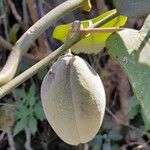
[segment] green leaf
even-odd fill
[[[13,25],[9,32],[9,38],[12,44],[16,44],[15,43],[17,40],[17,34],[20,28],[20,25],[16,23],[16,24]]]
[[[16,107],[15,115],[16,119],[16,120],[21,119],[26,117],[30,114],[30,110],[26,104],[26,102],[29,100],[24,99],[22,100],[18,100],[15,105]]]
[[[150,14],[150,1],[148,0],[114,0],[115,4],[117,10],[120,15],[124,15],[130,17],[140,17],[145,16],[149,14]]]
[[[87,11],[85,12],[89,12],[91,10],[92,6],[90,0],[87,0],[83,2],[82,6],[82,10]]]
[[[148,132],[150,129],[150,125],[144,113],[141,111],[141,115],[144,123],[144,130],[145,128]]]
[[[31,107],[35,105],[36,103],[37,97],[35,95],[35,88],[32,84],[29,89],[29,91],[27,95],[28,97],[28,102]]]
[[[83,39],[76,44],[71,48],[71,51],[78,54],[78,53],[82,52],[83,53],[95,53],[95,54],[99,52],[102,48],[104,48],[106,40],[109,36],[112,33],[106,33],[102,32],[104,33],[91,33],[90,36],[87,37]],[[54,33],[53,31],[53,36],[54,38],[63,42],[66,41],[68,32],[71,27],[72,23],[68,23],[70,24],[62,25],[61,25],[55,28]],[[86,20],[81,22],[81,23],[84,29],[85,28],[89,27],[90,24],[93,24],[103,19],[109,15],[115,12],[117,10],[112,10],[107,12],[106,12],[97,17],[90,20]],[[121,16],[119,16],[115,18],[108,22],[104,25],[101,27],[118,27],[122,26],[126,23],[127,17]]]
[[[140,109],[138,108],[140,107],[135,106],[137,107],[132,108],[128,113],[128,119],[134,119],[134,117],[138,114]]]
[[[19,99],[23,98],[24,100],[26,98],[26,94],[24,90],[19,89],[15,89],[12,91],[14,91],[16,95]]]
[[[36,119],[32,114],[29,119],[29,121],[28,126],[30,130],[33,135],[36,133],[37,129],[37,120]]]
[[[48,72],[48,68],[45,67],[46,68],[43,68],[41,72],[40,70],[37,74],[39,79],[42,80],[44,79],[42,78],[44,78],[46,73]]]
[[[37,103],[34,109],[34,111],[36,118],[40,120],[41,121],[43,121],[45,119],[45,115],[42,107],[41,104],[38,103],[38,105]]]
[[[27,118],[23,118],[17,122],[14,128],[13,136],[16,136],[17,134],[23,130],[25,130],[23,129],[27,126],[28,120],[28,118],[26,117]]]
[[[139,106],[138,101],[137,103],[137,98],[134,96],[132,96],[129,100],[128,104],[129,103],[128,105],[130,109],[134,109],[132,108]]]
[[[108,39],[106,43],[108,50],[108,51],[112,58],[116,60],[126,72],[130,81],[134,92],[145,114],[145,115],[149,122],[150,122],[150,75],[150,26],[150,15],[149,15],[144,24],[141,30],[139,31],[131,29],[127,29],[123,31],[117,32],[111,35]]]
[[[140,107],[137,101],[137,98],[134,96],[132,96],[129,100],[128,104],[129,110],[128,115],[128,119],[134,119],[134,118],[137,114],[141,112]]]
[[[18,111],[17,110],[15,114],[16,120],[20,119],[25,118],[30,114],[30,109],[28,109],[25,105],[23,109],[23,106],[21,110],[20,108]]]

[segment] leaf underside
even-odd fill
[[[129,29],[112,34],[108,39],[106,43],[107,49],[108,47],[108,52],[114,60],[116,60],[121,66],[127,74],[128,77],[130,81],[134,92],[142,108],[145,115],[149,122],[150,122],[150,75],[150,17],[149,15],[140,31],[131,29]]]

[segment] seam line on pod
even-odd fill
[[[72,58],[73,60],[72,56],[71,59],[70,59],[68,64],[69,66],[69,83],[71,95],[72,105],[73,109],[73,113],[75,122],[75,125],[78,137],[79,141],[80,144],[81,142],[81,141],[78,129],[77,124],[77,122],[75,114],[75,110],[73,100],[72,91],[71,78],[70,79],[71,71],[71,65],[73,62]],[[74,57],[74,56],[73,55],[73,57]]]

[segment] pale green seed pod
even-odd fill
[[[93,139],[99,130],[100,126],[101,126],[104,115],[106,99],[105,98],[105,93],[103,85],[99,76],[88,63],[81,58],[77,56],[70,54],[66,54],[58,59],[53,65],[45,77],[42,83],[41,90],[41,95],[42,103],[46,117],[48,121],[53,129],[62,140],[69,144],[73,145],[77,145],[81,143],[85,143]]]

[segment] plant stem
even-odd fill
[[[17,76],[17,77],[10,81],[5,85],[1,87],[0,88],[0,99],[8,93],[8,92],[16,87],[28,79],[39,71],[41,70],[48,65],[51,65],[53,62],[55,60],[64,52],[67,50],[74,44],[81,40],[80,32],[80,28],[78,32],[78,29],[76,33],[72,38],[72,39],[67,40],[63,45],[46,57],[31,67],[27,70],[25,71],[21,74]],[[96,27],[100,25],[101,26],[105,24],[105,19],[103,19],[101,23],[100,21],[99,24],[94,24],[89,28],[93,27]],[[109,21],[114,18],[117,17],[113,14],[112,13],[113,17],[110,14],[110,18],[106,17],[106,20]]]
[[[31,133],[29,128],[27,127],[25,127],[26,140],[25,145],[25,149],[28,150],[33,150],[33,148],[31,146]]]
[[[116,115],[112,113],[111,110],[109,110],[106,106],[106,111],[110,116],[111,114],[112,118],[121,124],[130,128],[137,131],[138,132],[144,135],[145,134],[146,136],[147,134],[149,138],[150,137],[149,133],[145,131],[135,127],[121,120],[115,116]]]
[[[15,143],[11,132],[11,128],[8,128],[7,131],[8,142],[11,150],[16,150],[15,145]]]
[[[0,47],[1,45],[4,49],[5,48],[9,50],[12,50],[13,45],[12,45],[4,39],[2,39],[4,38],[0,36]]]
[[[0,99],[4,96],[11,90],[22,83],[26,80],[28,79],[39,71],[41,70],[49,64],[52,64],[53,61],[57,59],[60,55],[68,49],[74,44],[76,43],[81,39],[80,34],[80,29],[79,29],[72,38],[67,40],[63,45],[46,57],[28,69],[21,74],[16,77],[3,86],[1,87],[0,88]]]
[[[112,33],[112,32],[124,30],[125,28],[114,27],[108,28],[109,27],[105,28],[91,28],[83,29],[79,30],[82,31],[80,32],[84,34],[93,33],[98,33],[107,32]]]
[[[2,141],[7,131],[3,131],[0,135],[0,143]]]
[[[72,11],[81,5],[85,0],[68,0],[58,6],[52,10],[38,21],[25,32],[22,37],[18,40],[13,48],[13,50],[9,56],[7,61],[0,73],[0,86],[6,83],[12,79],[15,75],[17,69],[22,57],[27,51],[33,42],[38,38],[40,34],[44,32],[47,28],[53,24],[62,17],[66,15],[68,13]]]
[[[7,41],[2,37],[0,35],[0,46],[4,48],[4,49],[8,49],[6,50],[12,51],[13,45]],[[35,60],[37,60],[35,61],[40,60],[34,56],[30,54],[26,53],[24,56],[29,59]]]

